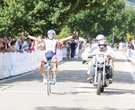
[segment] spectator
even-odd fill
[[[70,42],[68,42],[66,43],[67,53],[67,57],[69,60],[70,56],[70,51],[71,47],[70,46]]]
[[[123,50],[123,42],[120,42],[119,45],[119,50]]]
[[[134,39],[131,41],[134,47],[133,47],[135,50],[135,39]]]
[[[29,38],[26,38],[22,46],[22,49],[21,49],[24,53],[24,51],[29,52],[30,50],[30,48],[31,42]]]
[[[62,45],[62,52],[63,50],[62,54],[64,60],[65,59],[67,58],[67,51],[66,42],[63,42]]]
[[[0,39],[0,53],[3,52],[4,52],[4,41],[1,37]]]
[[[114,48],[114,43],[110,43],[111,48]]]
[[[35,51],[35,47],[34,49],[35,45],[35,41],[33,40],[31,40],[30,51]]]
[[[78,46],[78,58],[81,58],[82,51],[82,47],[83,43],[82,41],[79,41]]]
[[[15,48],[16,40],[12,40],[10,43],[10,47],[9,47],[11,50],[11,52],[17,52],[24,53],[22,52],[24,51],[18,50]]]
[[[76,44],[75,40],[72,40],[70,47],[71,45],[71,58],[74,58],[76,53],[77,43]]]
[[[45,48],[44,47],[44,43],[42,41],[43,41],[42,38],[43,40],[42,36],[40,36],[36,37],[42,40],[40,41],[42,42],[39,42],[35,41],[35,50],[44,50]]]
[[[131,41],[128,41],[128,49],[134,49],[134,46]]]
[[[127,48],[126,42],[123,42],[123,52],[126,52]]]
[[[19,37],[16,42],[15,47],[17,50],[21,50],[22,48],[22,46],[24,42],[23,38],[24,34],[24,32],[23,32],[19,34]]]
[[[4,42],[3,40],[4,44],[4,51],[7,52],[11,52],[13,51],[9,48],[10,46],[10,41],[9,37],[5,36],[3,38]]]

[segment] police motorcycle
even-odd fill
[[[97,95],[100,95],[101,92],[104,92],[104,87],[108,87],[110,83],[109,80],[109,74],[110,76],[109,71],[110,73],[109,68],[110,68],[109,61],[110,56],[106,56],[105,54],[99,54],[97,55],[93,55],[94,61],[94,66],[93,64],[94,68],[94,74],[92,82],[94,86],[95,88],[96,86],[97,92],[96,90]]]

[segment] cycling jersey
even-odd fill
[[[51,58],[54,57],[56,54],[57,46],[59,43],[59,41],[55,39],[45,39],[43,40],[45,47],[45,57],[48,62],[49,59],[53,59]]]
[[[50,52],[56,53],[56,48],[59,41],[54,39],[45,39],[43,40],[45,47],[45,53]]]

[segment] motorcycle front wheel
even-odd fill
[[[104,87],[102,85],[101,90],[101,92],[104,92]]]
[[[98,74],[97,87],[97,95],[100,95],[101,92],[101,88],[102,84],[101,86],[102,81],[101,83],[102,79],[102,73],[98,73]]]

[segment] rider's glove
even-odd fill
[[[107,55],[107,58],[111,58],[111,56],[109,55]]]
[[[72,37],[72,39],[78,39],[78,33],[77,32],[73,32]]]
[[[29,33],[25,31],[24,34],[25,37],[28,37]]]

